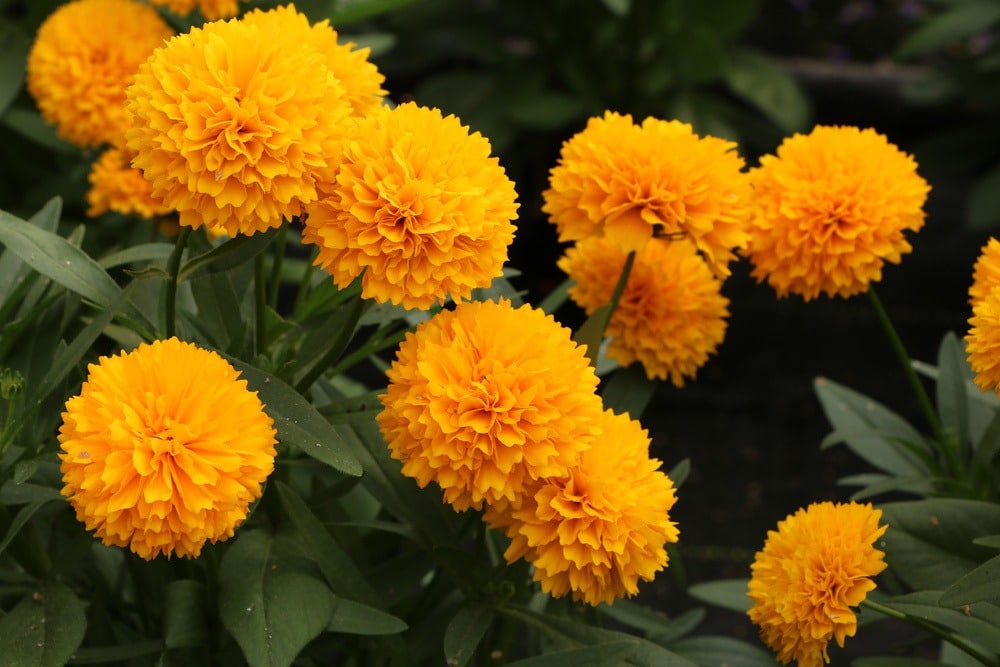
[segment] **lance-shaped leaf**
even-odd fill
[[[25,597],[8,613],[0,619],[0,655],[4,664],[15,665],[22,667],[63,667],[82,642],[86,629],[86,618],[83,604],[67,586],[60,583],[51,582],[40,587]]]

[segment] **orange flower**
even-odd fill
[[[230,236],[265,231],[302,212],[302,205],[317,199],[317,182],[332,178],[328,162],[336,153],[336,144],[351,109],[339,80],[328,71],[325,56],[297,39],[309,26],[305,15],[276,10],[260,14],[251,24],[234,20],[210,23],[173,39],[143,64],[127,95],[134,124],[127,134],[128,147],[137,154],[133,162],[153,185],[153,194],[178,211],[181,224],[196,228],[204,224],[223,227]],[[290,22],[298,23],[299,29],[288,30]]]
[[[647,118],[638,127],[629,116],[608,112],[601,118],[591,118],[585,129],[563,144],[558,165],[550,171],[550,188],[543,193],[545,201],[542,209],[557,226],[560,241],[577,241],[592,235],[605,236],[625,251],[639,250],[651,236],[686,237],[703,253],[714,273],[723,277],[729,275],[728,263],[736,257],[732,251],[747,244],[745,225],[748,213],[749,187],[743,170],[744,160],[735,152],[736,144],[712,136],[698,137],[687,123]]]
[[[980,253],[975,263],[973,273],[973,282],[969,289],[970,303],[974,305],[976,301],[984,299],[994,287],[1000,286],[1000,242],[995,238],[990,238],[986,244],[981,248]]]
[[[173,338],[139,346],[131,352],[103,358],[91,366],[79,394],[67,401],[59,436],[63,494],[69,497],[78,518],[107,545],[126,546],[147,560],[159,555],[197,556],[206,542],[228,539],[247,515],[249,504],[261,495],[263,483],[273,469],[275,430],[256,393],[248,391],[238,372],[219,355]]]
[[[916,172],[916,162],[871,128],[817,126],[809,135],[798,134],[784,141],[775,155],[765,155],[749,174],[754,190],[755,213],[750,228],[751,239],[747,252],[754,267],[752,274],[759,281],[767,280],[781,298],[792,292],[808,301],[823,293],[848,297],[866,290],[871,282],[880,281],[884,262],[899,263],[902,255],[912,250],[903,232],[920,230],[925,220],[923,208],[930,187]]]
[[[86,196],[89,207],[86,214],[90,217],[96,217],[112,210],[123,215],[151,218],[169,214],[171,210],[150,194],[152,189],[139,170],[132,168],[124,151],[114,148],[105,151],[92,165],[88,180],[91,186]]]
[[[873,546],[888,526],[879,526],[881,512],[869,504],[821,502],[813,504],[778,523],[777,531],[769,531],[763,550],[757,553],[753,564],[748,594],[753,603],[748,616],[759,626],[762,640],[777,653],[778,660],[784,664],[796,659],[799,667],[818,667],[830,661],[826,645],[833,638],[842,648],[846,637],[854,636],[858,622],[851,607],[857,607],[877,585],[870,579],[885,569],[884,553]]]
[[[599,421],[600,431],[577,464],[563,474],[544,477],[529,487],[518,506],[488,508],[485,518],[494,528],[503,528],[512,541],[504,556],[509,563],[523,557],[534,565],[534,577],[544,591],[558,598],[572,592],[573,599],[595,605],[638,593],[638,579],[649,581],[667,565],[668,557],[663,545],[676,542],[680,533],[668,513],[676,502],[675,489],[669,477],[659,470],[660,461],[648,457],[649,437],[638,422],[607,410]]]
[[[166,7],[171,11],[180,16],[187,16],[197,7],[206,20],[212,21],[234,17],[238,12],[238,0],[151,0],[152,4]]]
[[[693,377],[722,341],[726,332],[729,300],[721,295],[721,282],[712,273],[691,242],[685,239],[671,241],[653,238],[637,252],[627,283],[607,328],[611,341],[607,350],[608,356],[625,366],[637,361],[641,362],[649,378],[670,379],[676,387],[683,386],[685,378]],[[626,253],[608,239],[589,238],[580,241],[558,261],[558,265],[575,282],[569,291],[570,298],[590,314],[610,301],[626,260]]]
[[[393,457],[403,462],[403,473],[416,479],[421,488],[434,481],[444,490],[444,499],[459,511],[489,503],[514,502],[531,479],[564,474],[590,442],[603,406],[596,390],[598,381],[581,348],[570,339],[570,331],[542,312],[527,306],[514,308],[508,300],[497,302],[464,302],[421,323],[400,346],[395,360],[387,373],[390,384],[381,399],[384,408],[377,418]]]
[[[440,111],[406,103],[395,108],[379,107],[355,122],[344,144],[335,180],[323,186],[325,197],[309,207],[302,239],[320,248],[315,263],[328,271],[338,287],[345,287],[363,272],[362,295],[382,303],[391,302],[409,308],[427,308],[450,297],[456,300],[469,297],[474,288],[487,287],[501,273],[513,235],[517,208],[515,188],[495,157],[490,157],[490,143],[478,133],[470,134],[455,116],[443,117]]]
[[[47,122],[54,125],[60,137],[80,147],[96,147],[104,144],[121,145],[129,122],[125,101],[125,94],[141,63],[174,33],[155,10],[144,4],[130,0],[74,0],[58,7],[41,25],[29,53],[27,65],[27,88]]]

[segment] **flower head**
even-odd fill
[[[631,116],[608,112],[601,118],[591,118],[585,129],[564,143],[558,165],[550,171],[550,188],[543,193],[545,202],[542,209],[556,225],[561,241],[576,241],[592,235],[605,236],[625,251],[639,250],[651,236],[686,237],[703,253],[715,273],[723,277],[729,274],[728,264],[735,256],[732,250],[746,245],[745,225],[748,212],[749,188],[743,171],[744,161],[735,151],[735,144],[712,136],[699,137],[688,124],[649,117],[636,126]]]
[[[884,262],[899,263],[902,255],[912,250],[903,232],[920,230],[926,217],[923,208],[930,187],[916,172],[916,162],[874,130],[851,127],[818,126],[808,135],[797,134],[785,140],[774,155],[765,155],[749,174],[754,191],[754,215],[749,229],[751,237],[747,252],[754,266],[752,274],[758,281],[767,280],[781,298],[793,292],[807,301],[820,295],[848,297],[866,290],[870,283],[880,280]]]
[[[256,393],[248,391],[238,372],[219,355],[173,338],[139,346],[131,352],[103,358],[93,364],[79,394],[67,400],[59,435],[64,495],[68,496],[78,518],[107,545],[126,546],[148,560],[158,555],[197,556],[206,542],[228,539],[247,515],[250,502],[261,496],[262,484],[273,469],[275,430]]]
[[[692,243],[686,239],[669,240],[653,238],[637,252],[624,290],[607,328],[611,341],[607,351],[608,356],[625,366],[637,361],[641,362],[649,378],[669,379],[679,388],[687,377],[693,377],[722,341],[727,327],[728,299],[721,294],[721,281],[715,277]],[[610,301],[626,261],[626,253],[608,239],[592,237],[580,241],[559,260],[558,265],[575,282],[569,291],[570,298],[590,314]]]
[[[151,0],[152,4],[165,7],[179,16],[187,16],[197,7],[204,18],[208,21],[230,18],[238,14],[238,0]]]
[[[777,653],[778,660],[785,664],[795,659],[800,667],[816,667],[829,662],[827,644],[833,638],[842,648],[846,637],[855,635],[857,620],[853,611],[877,585],[870,579],[886,568],[883,552],[873,546],[886,529],[878,524],[882,513],[869,504],[820,502],[800,510],[778,523],[777,531],[769,531],[763,549],[757,553],[753,564],[748,594],[753,603],[748,615],[760,628],[762,640]]]
[[[970,303],[974,304],[976,301],[984,299],[994,287],[1000,286],[1000,240],[991,237],[986,244],[981,248],[980,253],[974,265],[972,284],[969,289]]]
[[[442,116],[441,111],[406,103],[395,108],[379,107],[355,122],[344,144],[335,180],[324,188],[324,198],[309,207],[302,239],[319,247],[316,264],[329,271],[336,285],[345,287],[364,271],[362,294],[381,303],[390,302],[410,308],[426,308],[451,296],[456,300],[470,296],[473,288],[486,287],[501,273],[513,235],[517,206],[514,186],[495,157],[490,157],[490,143],[478,133],[470,133],[455,116]]]
[[[96,147],[104,144],[121,145],[129,122],[125,101],[127,89],[142,62],[174,33],[154,8],[132,0],[74,0],[58,7],[41,25],[29,53],[27,64],[27,88],[47,122],[54,125],[60,137],[80,147]]]
[[[676,501],[675,488],[667,475],[659,470],[661,461],[648,457],[650,439],[639,423],[624,415],[616,415],[609,410],[603,413],[592,446],[581,454],[579,463],[561,475],[548,476],[532,485],[517,506],[488,508],[485,518],[493,527],[503,528],[512,541],[504,556],[509,563],[523,557],[534,565],[534,577],[546,592],[558,598],[572,592],[573,599],[595,605],[638,593],[638,579],[650,581],[669,561],[663,545],[677,541],[679,532],[668,513]]]
[[[136,154],[133,162],[153,185],[153,194],[179,212],[181,224],[196,228],[204,224],[221,226],[232,236],[267,230],[302,212],[302,205],[317,199],[317,182],[331,178],[329,164],[345,121],[352,111],[340,81],[329,72],[325,56],[297,39],[310,28],[306,16],[294,12],[271,10],[248,22],[233,20],[209,23],[174,38],[143,64],[127,95],[134,122],[127,134],[128,147]]]
[[[96,217],[110,211],[124,215],[151,218],[168,214],[171,210],[160,201],[152,196],[152,188],[139,170],[132,168],[125,151],[117,148],[109,148],[92,164],[88,179],[91,186],[86,195],[89,206],[87,216]]]
[[[388,372],[389,387],[381,398],[384,408],[377,418],[393,457],[403,462],[403,473],[414,478],[422,488],[433,480],[444,490],[444,500],[460,510],[488,503],[512,503],[532,479],[563,474],[588,445],[603,406],[596,392],[598,381],[581,348],[570,339],[570,331],[542,312],[527,306],[514,308],[508,300],[496,302],[464,302],[421,323],[400,346],[396,358]]]

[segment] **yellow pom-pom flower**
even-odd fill
[[[721,281],[715,277],[692,243],[685,239],[669,240],[653,238],[637,252],[624,291],[607,327],[607,335],[612,337],[606,354],[624,366],[639,360],[650,379],[670,379],[675,386],[682,387],[686,378],[692,378],[722,341],[726,333],[729,300],[721,294]],[[558,261],[558,265],[575,282],[569,290],[569,296],[589,314],[610,301],[626,261],[626,253],[609,239],[592,237],[580,241]]]
[[[74,0],[59,7],[42,23],[30,50],[27,63],[27,87],[45,120],[54,126],[60,137],[82,148],[122,144],[129,121],[126,105],[126,90],[142,63],[174,33],[154,8],[132,0]]]
[[[544,591],[558,598],[572,592],[573,599],[595,605],[638,593],[638,580],[651,581],[669,562],[664,544],[677,542],[679,531],[668,515],[676,500],[675,489],[669,477],[659,469],[661,461],[649,458],[649,436],[637,421],[605,410],[600,420],[600,431],[590,448],[581,454],[579,463],[562,475],[550,476],[536,482],[516,506],[488,508],[484,519],[494,527],[503,529],[512,541],[504,555],[509,563],[524,558],[534,565],[534,577]]]
[[[606,236],[625,251],[639,250],[651,236],[685,237],[694,243],[717,275],[729,276],[728,264],[735,256],[732,250],[744,247],[747,241],[745,227],[748,214],[749,187],[743,169],[744,161],[735,151],[736,144],[713,136],[697,136],[689,124],[646,117],[640,126],[633,123],[631,116],[608,112],[602,117],[591,118],[584,129],[563,144],[558,164],[550,172],[549,189],[545,190],[543,210],[557,227],[560,241],[576,241],[593,235]]]
[[[471,133],[455,116],[442,116],[441,111],[407,103],[394,108],[380,107],[356,121],[343,145],[335,181],[323,186],[324,198],[307,208],[303,240],[320,248],[315,263],[328,271],[337,285],[344,288],[363,272],[362,295],[382,303],[389,302],[409,308],[427,308],[450,297],[456,300],[470,296],[473,289],[487,286],[501,273],[514,232],[512,221],[517,215],[516,191],[496,158],[490,156],[490,144],[480,133]]]
[[[563,475],[589,443],[603,408],[596,392],[598,380],[582,349],[571,340],[570,331],[539,310],[526,306],[515,308],[507,299],[496,302],[462,302],[453,311],[443,310],[408,334],[388,372],[389,386],[381,398],[384,408],[377,418],[393,457],[403,462],[402,472],[423,487],[434,481],[443,489],[444,499],[459,511],[489,503],[515,502],[527,483],[540,477]]]
[[[845,638],[856,634],[857,620],[852,607],[857,607],[877,585],[870,579],[885,569],[884,553],[873,546],[888,526],[879,526],[881,511],[868,504],[820,502],[799,510],[778,523],[777,530],[769,531],[763,549],[755,555],[748,592],[753,605],[749,612],[750,619],[759,626],[762,641],[776,652],[778,660],[785,665],[795,659],[799,667],[816,667],[829,662],[827,646],[832,639],[843,648]]]
[[[79,394],[67,401],[59,434],[63,495],[68,496],[79,520],[107,545],[126,546],[146,560],[159,555],[198,556],[205,543],[228,539],[247,515],[249,504],[261,495],[263,483],[273,469],[276,432],[256,393],[248,390],[238,371],[219,355],[173,338],[139,346],[130,352],[103,358],[91,366]]]
[[[96,217],[112,210],[123,215],[152,218],[168,214],[172,210],[153,196],[151,186],[138,169],[132,168],[125,152],[117,148],[109,148],[92,164],[88,179],[91,187],[85,196],[89,205],[87,216]]]
[[[212,21],[234,17],[238,12],[238,0],[151,0],[152,4],[165,7],[179,16],[187,16],[197,7],[206,21]]]
[[[966,336],[966,346],[969,364],[975,375],[974,382],[985,391],[1000,387],[1000,284],[992,288],[985,296],[975,299],[972,305],[973,313],[969,321],[970,329]]]
[[[328,69],[343,87],[343,96],[355,115],[362,116],[366,115],[382,104],[386,91],[381,88],[384,77],[375,65],[368,60],[370,48],[356,49],[353,42],[339,43],[337,31],[331,27],[327,19],[310,26],[305,22],[292,5],[266,12],[257,9],[247,13],[240,20],[248,25],[262,22],[280,22],[280,29],[285,38],[320,53]]]
[[[969,289],[970,304],[974,304],[977,301],[985,298],[994,287],[1000,286],[1000,240],[991,237],[986,244],[981,248],[980,253],[974,265],[972,284]]]
[[[289,13],[270,10],[251,23],[235,20],[212,22],[171,40],[143,64],[127,94],[133,123],[127,134],[128,148],[136,154],[133,162],[153,185],[153,194],[179,212],[181,224],[195,228],[205,224],[224,228],[230,236],[266,231],[301,213],[303,204],[317,199],[317,182],[330,179],[329,161],[336,153],[336,144],[351,110],[339,80],[329,72],[324,55],[298,41],[298,36],[309,29],[308,19],[303,14],[292,13],[300,28],[288,31]]]
[[[786,138],[775,154],[762,156],[759,166],[749,171],[754,193],[753,217],[749,228],[751,237],[747,252],[754,267],[752,274],[759,282],[766,279],[780,298],[793,292],[808,301],[820,295],[848,297],[867,290],[870,283],[880,281],[884,262],[899,263],[902,255],[912,250],[903,232],[920,230],[926,217],[923,208],[930,187],[917,173],[915,161],[874,130],[845,126],[818,126],[809,134]]]

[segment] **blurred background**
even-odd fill
[[[512,281],[535,304],[565,278],[554,264],[561,251],[553,228],[540,212],[541,194],[562,143],[603,110],[691,122],[697,131],[735,140],[750,166],[794,132],[808,132],[816,123],[873,127],[916,158],[931,187],[926,228],[909,238],[915,250],[898,266],[887,266],[877,291],[913,357],[933,363],[941,337],[950,330],[964,336],[970,311],[966,294],[978,250],[1000,226],[1000,0],[546,0],[302,0],[295,5],[316,20],[328,17],[344,38],[370,47],[393,99],[439,107],[487,136],[518,189],[522,209],[510,264],[522,273]],[[867,299],[778,300],[768,286],[755,284],[744,261],[724,285],[731,312],[728,336],[716,355],[685,388],[659,387],[642,421],[653,438],[653,453],[669,468],[688,457],[692,466],[675,510],[682,537],[669,574],[644,589],[642,600],[666,611],[690,607],[682,584],[723,577],[748,577],[748,561],[778,520],[813,500],[846,500],[852,489],[837,485],[839,477],[867,470],[846,448],[819,449],[829,430],[811,384],[822,375],[876,398],[923,428],[917,406]],[[135,232],[136,222],[107,216],[96,222],[84,218],[86,174],[94,157],[60,141],[40,117],[22,85],[24,58],[37,25],[60,3],[56,0],[0,1],[0,208],[28,217],[55,193],[65,196],[65,224],[89,224],[84,244],[110,244]],[[720,613],[710,619],[720,633],[746,638],[756,633],[744,617]],[[582,320],[582,314],[567,303],[557,315],[570,326]],[[245,6],[274,6],[275,2],[248,2]]]

